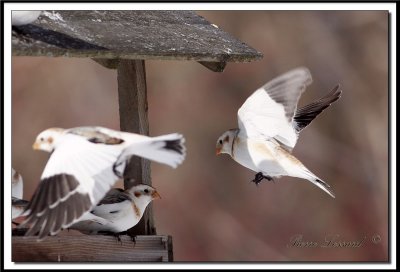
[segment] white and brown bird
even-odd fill
[[[140,184],[125,190],[118,188],[111,189],[106,195],[90,212],[86,214],[77,222],[68,228],[74,229],[86,234],[96,234],[100,232],[113,233],[119,233],[124,232],[136,225],[142,217],[146,208],[151,201],[160,197],[155,188],[144,184]]]
[[[16,170],[12,168],[12,219],[22,216],[26,207],[29,202],[25,200],[23,200],[23,179],[22,177]]]
[[[297,110],[298,99],[312,81],[310,71],[305,68],[296,68],[272,80],[254,92],[245,102],[238,111],[238,128],[226,131],[217,139],[216,154],[224,153],[229,154],[235,161],[257,173],[252,181],[257,184],[264,179],[273,180],[273,177],[290,176],[308,180],[332,196],[335,197],[329,185],[311,172],[295,157],[290,153],[295,145],[300,132],[320,113],[340,98],[341,92],[338,85],[331,91],[323,97]]]
[[[15,198],[17,197],[12,197],[12,219],[15,219],[22,216],[27,215],[24,212],[29,203],[29,201],[23,199]],[[13,221],[13,222],[15,225],[19,225],[19,223]]]
[[[132,133],[117,131],[101,127],[78,127],[69,129],[53,128],[45,130],[38,135],[33,145],[33,149],[46,151],[52,153],[41,176],[41,181],[32,198],[27,208],[29,213],[22,225],[30,224],[32,226],[25,235],[34,235],[38,233],[40,240],[49,234],[53,235],[57,233],[63,228],[67,228],[79,220],[85,213],[89,213],[106,194],[119,178],[123,177],[124,170],[128,160],[134,155],[168,165],[175,168],[184,161],[186,152],[183,135],[177,133],[155,137],[150,137]]]
[[[21,175],[13,168],[12,169],[12,197],[18,198],[21,199],[23,198],[23,179]]]

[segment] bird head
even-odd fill
[[[59,138],[64,130],[59,128],[50,128],[40,133],[37,137],[33,145],[33,149],[36,150],[40,150],[48,152],[52,152],[54,149],[56,145],[56,143]]]
[[[237,129],[232,129],[223,133],[218,139],[216,145],[216,155],[223,154],[223,153],[232,155],[231,154],[233,142],[235,138],[237,133]]]
[[[141,206],[147,207],[146,206],[154,199],[158,199],[162,197],[159,194],[156,190],[156,189],[148,185],[143,184],[139,184],[139,185],[134,186],[127,190],[130,195],[131,195],[135,202]]]

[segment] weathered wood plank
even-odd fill
[[[121,241],[118,241],[116,237],[101,235],[70,235],[66,236],[48,236],[45,240],[38,242],[34,236],[12,236],[12,261],[15,262],[164,262],[173,261],[172,248],[172,240],[171,236],[160,235],[146,236],[137,236],[135,244],[128,235],[120,236]]]
[[[106,68],[111,69],[117,69],[120,60],[118,59],[108,59],[92,58],[92,60],[96,62]],[[223,72],[224,68],[225,68],[227,63],[225,62],[206,62],[200,61],[199,63],[209,69],[215,72]]]
[[[141,59],[188,60],[211,62],[248,62],[262,58],[262,54],[244,43],[231,36],[192,11],[46,11],[32,24],[13,28],[12,45],[12,51],[14,56],[50,56],[83,57],[114,59]]]
[[[118,77],[118,90],[119,104],[120,126],[122,131],[132,132],[144,135],[148,135],[149,133],[147,93],[146,88],[145,64],[143,60],[120,60],[117,71]],[[150,161],[139,157],[133,157],[127,166],[125,174],[127,178],[124,181],[124,187],[129,188],[139,183],[151,185],[150,168]],[[156,233],[153,217],[152,204],[150,203],[140,222],[128,232],[131,235],[151,235]]]

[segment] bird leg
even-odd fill
[[[269,181],[273,181],[271,182],[275,183],[275,181],[272,177],[267,175],[268,176],[265,176],[263,177]]]
[[[116,236],[117,241],[121,243],[122,246],[122,241],[120,237],[120,233],[114,233],[115,234],[113,234],[115,238]]]
[[[267,176],[263,175],[263,173],[262,172],[258,172],[255,176],[255,178],[251,181],[254,182],[258,187],[258,185],[263,179],[267,179],[269,181],[273,181],[274,183],[274,179],[270,176],[266,175]]]
[[[129,236],[131,237],[131,241],[135,244],[133,245],[136,246],[136,236]]]
[[[97,233],[104,235],[110,235],[114,236],[117,240],[118,243],[119,241],[122,245],[122,239],[121,241],[120,234],[122,233],[116,233],[108,231],[100,231]]]
[[[251,181],[253,182],[257,185],[261,182],[263,178],[263,174],[260,172],[256,174],[254,179]]]

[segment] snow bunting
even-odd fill
[[[28,201],[14,197],[12,197],[12,219],[14,219],[27,214],[25,213],[24,215],[24,212],[29,203]],[[16,223],[15,223],[16,225],[18,224]]]
[[[23,197],[23,179],[21,175],[16,171],[12,168],[12,193],[11,191],[12,199],[12,219],[14,219],[22,215],[28,203],[28,201],[22,199]]]
[[[335,197],[329,185],[320,179],[305,167],[291,152],[295,145],[299,134],[314,118],[333,103],[339,99],[341,92],[338,85],[330,92],[323,97],[297,110],[297,104],[300,97],[307,85],[311,84],[312,78],[308,68],[296,68],[272,80],[257,90],[249,97],[238,111],[238,128],[229,130],[222,134],[217,141],[216,148],[216,154],[224,153],[228,154],[238,163],[256,172],[254,182],[258,185],[264,178],[272,181],[274,177],[289,176],[307,179],[333,197]]]
[[[155,137],[150,137],[132,133],[117,131],[101,127],[79,127],[69,129],[53,128],[45,130],[38,135],[33,145],[34,149],[50,152],[51,154],[41,177],[41,181],[32,198],[27,208],[29,213],[22,225],[31,224],[31,228],[26,235],[34,235],[39,232],[39,240],[49,234],[53,235],[57,233],[63,228],[67,228],[77,221],[86,213],[90,212],[109,190],[119,178],[123,177],[125,166],[128,160],[133,156],[138,156],[171,166],[175,168],[183,162],[186,153],[183,136],[177,133]]]
[[[22,177],[17,171],[12,168],[12,197],[13,197],[21,199],[23,198],[23,181]]]
[[[92,209],[90,213],[86,213],[80,220],[68,228],[78,230],[86,234],[95,234],[99,232],[103,232],[118,233],[126,231],[136,225],[140,220],[147,206],[152,200],[160,197],[156,189],[150,186],[142,184],[140,184],[125,190],[115,188],[111,189],[101,201]]]
[[[12,11],[12,25],[14,26],[18,26],[32,23],[33,22],[41,15],[42,11]]]

